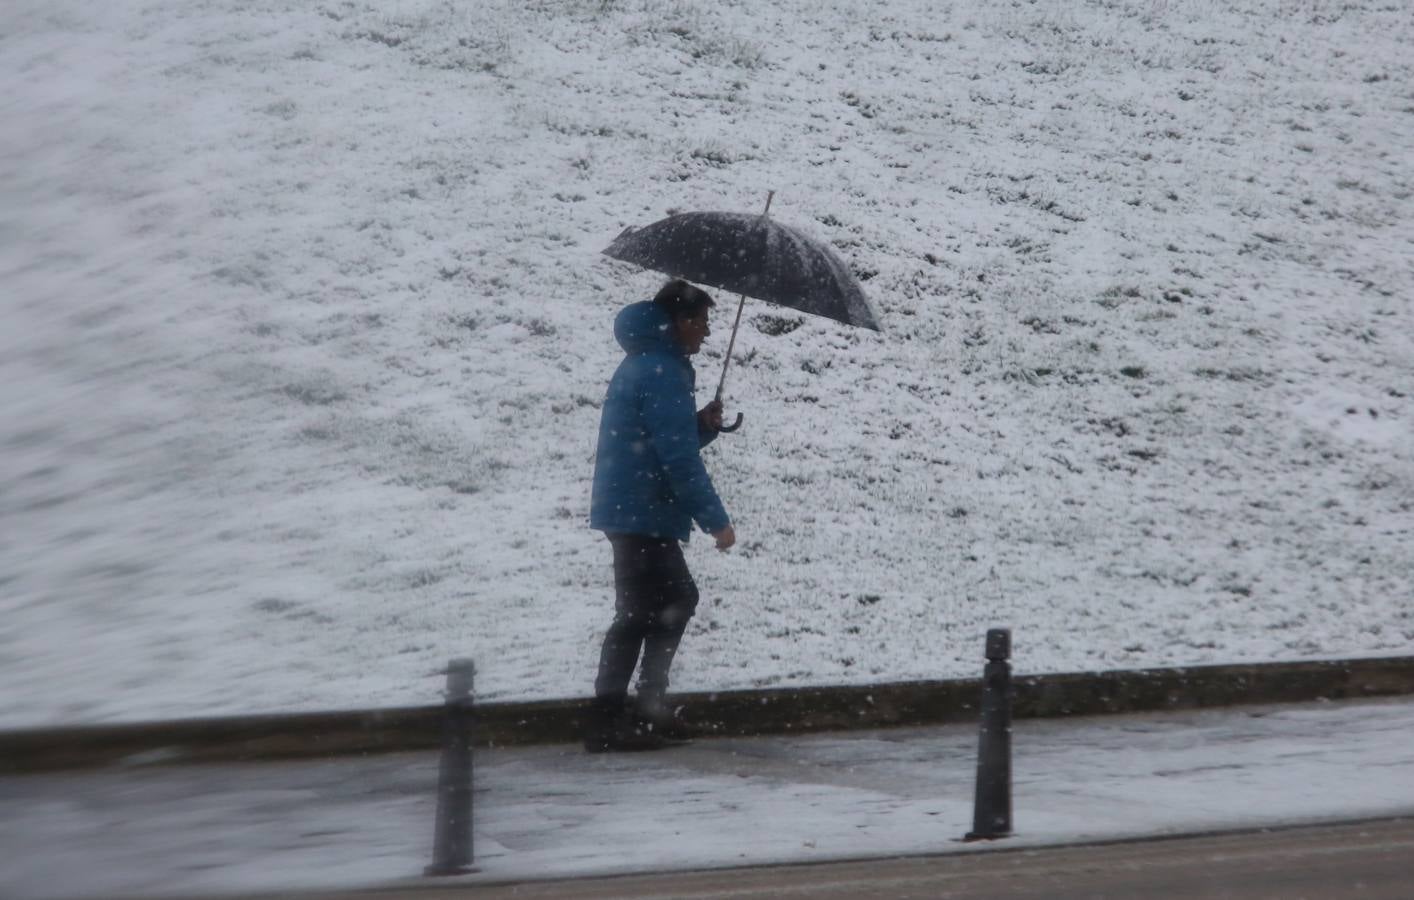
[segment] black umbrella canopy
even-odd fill
[[[625,230],[603,252],[608,256],[700,284],[712,286],[866,329],[879,330],[878,322],[858,282],[831,248],[796,229],[761,215],[721,212],[688,212],[669,216],[642,228]]]

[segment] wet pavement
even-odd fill
[[[779,737],[712,739],[657,753],[590,756],[568,744],[477,752],[474,834],[478,873],[442,883],[473,883],[973,851],[980,847],[958,840],[971,828],[977,728],[946,726]],[[141,766],[0,779],[0,897],[37,898],[188,895],[426,884],[421,874],[431,855],[438,761],[435,752],[307,762],[198,766]],[[982,847],[1004,849],[1414,813],[1414,698],[1059,720],[1019,720],[1014,732],[1014,837]]]
[[[844,862],[797,864],[524,882],[496,885],[404,886],[381,890],[285,895],[314,900],[587,900],[775,900],[782,897],[849,900],[1096,900],[1100,898],[1144,898],[1148,900],[1283,900],[1349,898],[1364,900],[1409,900],[1410,859],[1414,857],[1414,819],[1383,820],[1164,838],[1117,843],[1070,845],[981,854],[937,854]],[[278,900],[278,893],[240,900]]]

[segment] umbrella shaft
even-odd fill
[[[745,301],[745,295],[741,294],[739,298],[739,303],[728,348],[726,354],[722,373],[717,390],[715,398],[718,402],[722,399],[727,372],[731,359]]]
[[[746,297],[744,293],[739,295],[739,303],[725,359],[722,373],[715,397],[716,401],[720,402],[723,396],[726,377],[735,343]],[[775,191],[768,191],[768,195],[763,213],[763,217],[768,215]]]

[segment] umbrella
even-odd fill
[[[748,296],[855,326],[879,331],[878,322],[856,279],[830,247],[768,217],[773,191],[761,215],[721,212],[689,212],[672,215],[639,229],[626,229],[602,252],[608,256],[690,281],[724,289],[741,295],[716,397],[720,402],[746,296]],[[739,428],[742,418],[739,413],[734,424],[721,429],[730,432]]]

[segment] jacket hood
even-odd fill
[[[661,351],[681,355],[681,351],[673,334],[671,320],[667,312],[652,301],[641,301],[629,305],[619,312],[614,322],[614,336],[627,355],[632,355],[652,351]]]

